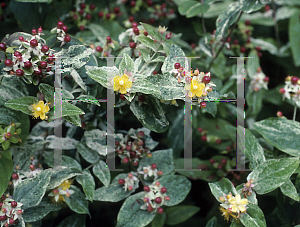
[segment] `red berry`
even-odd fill
[[[149,192],[150,190],[149,186],[145,185],[147,186],[144,186],[143,190],[144,188],[144,191]]]
[[[106,19],[110,19],[111,16],[110,13],[107,13],[106,15]]]
[[[125,157],[125,159],[124,157],[122,161],[125,165],[126,164],[129,162],[129,158]]]
[[[139,131],[137,135],[138,139],[139,138],[145,137],[143,136],[145,135],[143,131]]]
[[[17,173],[13,173],[12,176],[13,179],[17,180],[19,177]]]
[[[124,101],[125,100],[127,99],[125,97],[122,93],[120,96],[120,99]]]
[[[231,146],[227,146],[226,149],[227,151],[231,151]]]
[[[133,22],[134,21],[134,17],[132,16],[129,17],[129,22]]]
[[[119,179],[118,182],[121,186],[122,185],[125,183],[125,180],[123,179]]]
[[[140,95],[139,97],[138,95],[138,100],[141,102],[145,102],[146,99],[144,95]]]
[[[282,117],[283,115],[284,114],[280,111],[278,111],[277,114],[278,117]]]
[[[149,21],[150,24],[152,24],[156,21],[155,20],[154,18],[150,18]]]
[[[74,20],[77,20],[78,19],[78,15],[74,14],[73,17]]]
[[[131,7],[135,7],[136,3],[135,1],[131,1],[130,3]]]
[[[136,48],[136,43],[132,42],[130,42],[129,45],[129,47],[133,49]]]
[[[158,204],[160,204],[162,201],[161,197],[157,197],[156,199],[155,197],[155,202]]]
[[[19,56],[23,56],[22,55],[20,52],[16,51],[15,50],[14,55],[15,57]]]
[[[15,221],[12,217],[10,220],[9,218],[9,224],[12,225],[16,222]]]
[[[97,52],[102,52],[103,50],[103,48],[99,46],[97,46],[96,49]]]
[[[145,30],[143,34],[146,36],[148,36],[148,32],[146,31]]]
[[[210,159],[209,161],[211,164],[215,163],[215,160],[214,159]]]
[[[129,145],[127,145],[126,148],[126,150],[130,151],[132,147]]]
[[[229,38],[228,36],[227,42],[230,42],[231,40],[230,36]]]
[[[160,215],[161,214],[164,212],[163,207],[162,209],[161,207],[157,209],[157,211]]]
[[[41,76],[42,75],[42,71],[39,67],[38,70],[34,71],[34,74],[38,76]]]
[[[7,218],[7,216],[5,215],[1,216],[0,217],[0,221],[5,221]]]
[[[152,212],[153,210],[153,208],[150,204],[148,207],[147,205],[147,210],[148,212]]]
[[[192,49],[195,49],[196,48],[196,44],[195,43],[191,43],[190,45]]]
[[[241,180],[241,175],[237,175],[235,178],[237,179],[235,180]]]
[[[260,59],[262,57],[262,53],[260,52],[257,53],[257,54]]]
[[[47,66],[47,62],[45,61],[41,61],[40,64],[41,69],[42,68],[46,68]]]
[[[134,28],[138,26],[139,25],[135,22],[132,23],[132,28]]]
[[[45,53],[49,50],[49,47],[46,45],[44,45],[41,49],[42,52]]]
[[[175,69],[179,69],[180,67],[180,63],[175,63],[174,66]]]
[[[53,62],[54,58],[53,59],[54,56],[53,55],[49,55],[47,59],[48,64],[49,63]]]
[[[297,84],[298,80],[298,78],[294,76],[292,76],[291,81],[292,84],[295,85]]]
[[[104,14],[102,13],[104,12],[99,11],[98,13],[98,17],[102,18]]]
[[[32,29],[32,33],[33,35],[37,35],[37,30],[36,29]]]
[[[157,164],[153,163],[151,166],[151,167],[153,170],[157,168]]]
[[[71,37],[68,35],[66,35],[64,39],[64,42],[70,42],[71,41]]]
[[[22,77],[24,75],[24,71],[21,69],[17,69],[15,72],[18,77]]]
[[[257,46],[256,49],[257,51],[261,51],[261,47],[259,46]]]
[[[68,27],[64,25],[64,27],[63,25],[61,29],[66,33],[68,29]]]
[[[139,35],[140,33],[139,34],[139,30],[136,26],[135,28],[134,26],[133,31],[135,35]]]
[[[109,36],[107,36],[106,39],[107,43],[111,43],[112,41],[111,37]]]
[[[246,26],[249,26],[251,24],[250,20],[246,20],[245,23]]]
[[[157,172],[157,175],[162,176],[163,175],[163,171],[161,170]]]
[[[89,7],[92,12],[96,7],[96,5],[95,4],[91,4]]]
[[[158,73],[158,72],[154,70],[152,73],[153,75],[157,75]]]
[[[248,45],[250,42],[251,44],[251,39],[249,37],[247,40]]]
[[[120,8],[119,7],[115,7],[114,10],[114,11],[117,15],[120,11]]]
[[[38,41],[36,39],[32,39],[30,42],[30,46],[33,48],[37,46],[38,46]]]
[[[266,11],[269,11],[270,10],[270,6],[268,5],[266,5],[265,8]]]
[[[227,162],[227,160],[223,158],[222,160],[221,158],[221,163],[225,165]]]
[[[148,0],[147,2],[148,6],[152,6],[153,5],[153,1],[152,0]]]
[[[218,169],[222,170],[221,169],[224,167],[222,166],[224,165],[220,164],[218,165]]]
[[[245,53],[246,52],[246,48],[242,46],[240,49],[240,52]]]
[[[4,9],[6,8],[6,3],[4,2],[1,3],[1,8]]]
[[[206,84],[210,82],[211,80],[212,79],[208,76],[204,76],[202,80],[202,82]]]
[[[236,38],[233,42],[233,44],[237,45],[239,42]]]
[[[63,22],[61,21],[60,20],[57,24],[57,28],[61,29],[63,26]]]
[[[207,136],[206,135],[202,135],[201,138],[201,140],[205,142],[206,140],[207,142]]]
[[[32,172],[35,168],[33,164],[32,163],[29,167],[31,171],[32,169]]]
[[[4,194],[3,194],[0,199],[3,200],[7,199],[6,198]]]
[[[78,28],[82,31],[85,30],[85,26],[82,25]]]
[[[92,19],[92,15],[90,14],[86,14],[85,18],[88,20],[91,20]]]
[[[162,187],[161,189],[161,193],[166,193],[167,192],[167,188],[166,187]]]
[[[39,29],[38,27],[38,33],[42,33],[43,30],[41,26]]]
[[[12,201],[11,204],[12,207],[16,207],[17,206],[17,202],[16,201]]]
[[[0,43],[0,49],[1,51],[5,51],[6,49],[6,45],[4,43]]]
[[[206,108],[206,102],[201,102],[200,105],[201,108]],[[205,135],[205,137],[206,137],[206,136]],[[205,141],[206,141],[206,140],[205,139]]]
[[[216,142],[216,144],[221,144],[222,140],[220,139],[218,139],[214,142]]]
[[[19,41],[24,42],[25,40],[23,36],[20,36],[19,39]]]
[[[9,67],[13,65],[13,63],[10,59],[6,59],[4,62],[5,65]]]
[[[80,6],[81,9],[85,9],[86,8],[86,4],[85,3],[81,3]]]
[[[269,77],[265,77],[263,80],[263,81],[268,83],[269,81]]]
[[[8,139],[12,137],[10,136],[12,136],[10,132],[7,132],[5,135],[5,137]]]

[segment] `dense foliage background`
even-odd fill
[[[298,109],[300,105],[300,72],[300,2],[296,0],[200,0],[174,0],[162,1],[156,0],[118,1],[31,0],[1,1],[0,16],[0,127],[0,192],[3,209],[7,203],[14,213],[15,226],[70,226],[208,226],[272,226],[286,227],[300,225],[299,197],[300,193],[299,143],[300,129]],[[189,84],[185,78],[192,76],[196,78],[198,74],[204,89],[201,95],[193,95],[192,117],[193,139],[193,168],[202,171],[175,171],[184,167],[184,106],[186,97],[183,93]],[[96,100],[106,99],[107,88],[115,89],[115,134],[116,168],[125,172],[107,171],[106,160],[106,104]],[[62,138],[57,138],[54,133],[54,93],[55,59],[60,56],[66,57],[62,62],[62,99],[78,102],[63,102],[62,109],[63,124]],[[157,179],[167,190],[170,201],[163,196],[163,213],[156,209],[152,212],[139,209],[144,203],[145,185],[154,185]],[[220,204],[229,205],[219,197],[225,197],[230,193],[247,198],[249,202],[246,213],[221,214],[219,208]],[[108,77],[107,56],[123,56],[115,61],[114,76],[133,74],[132,84],[124,94]],[[245,77],[245,130],[236,127],[236,98],[237,84],[243,83]],[[236,138],[245,135],[246,169],[254,170],[231,171],[236,168]],[[53,150],[58,142],[63,151],[62,165],[69,168],[67,172],[54,170]],[[237,73],[236,59],[231,56],[252,57],[245,59],[245,71]],[[200,57],[192,60],[192,75],[185,60],[177,56]],[[245,195],[245,184],[253,178],[253,192]],[[141,173],[143,167],[153,169],[153,175]],[[0,226],[6,226],[1,218],[7,214],[0,210]],[[10,198],[23,205],[14,209]],[[60,186],[59,204],[55,199],[55,194]],[[130,182],[128,175],[131,171],[135,180]],[[17,209],[21,209],[23,215],[17,216]],[[175,63],[180,63],[181,69],[175,68]],[[26,67],[25,61],[31,61],[30,66]],[[138,155],[126,151],[135,153],[135,149],[141,151]],[[18,60],[17,51],[23,52]],[[32,41],[37,40],[36,47]]]

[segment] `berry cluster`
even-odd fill
[[[163,172],[162,170],[158,171],[157,166],[156,162],[155,164],[154,162],[151,166],[143,167],[143,171],[141,165],[138,169],[138,173],[142,175],[143,175],[144,179],[147,179],[149,177],[154,177],[154,181],[155,180],[159,177],[157,176],[162,176]]]
[[[1,226],[5,226],[5,227],[13,225],[16,223],[16,220],[21,218],[23,211],[21,208],[22,204],[15,201],[9,196],[2,195],[0,201],[0,220]]]
[[[137,166],[139,162],[139,160],[145,157],[145,156],[149,157],[153,156],[152,155],[150,151],[146,146],[145,148],[145,139],[144,137],[145,135],[143,131],[139,131],[136,136],[132,136],[126,135],[122,140],[118,141],[115,142],[115,151],[122,159],[122,163],[126,164],[130,162],[135,166]]]
[[[56,33],[57,35],[56,37],[61,43],[60,47],[64,45],[64,44],[69,42],[71,41],[71,37],[67,34],[68,27],[64,25],[62,21],[60,21],[57,23],[57,27],[54,27],[51,31],[51,33]]]
[[[167,189],[167,188],[162,186],[158,180],[151,185],[147,186],[149,185],[144,186],[144,190],[146,193],[143,199],[144,203],[145,202],[140,208],[141,209],[146,210],[149,212],[156,212],[160,214],[162,214],[164,211],[162,207],[165,203],[165,201],[169,201],[170,199],[170,197],[166,195]]]
[[[261,68],[258,68],[257,73],[253,74],[255,75],[250,76],[251,80],[250,86],[251,90],[257,92],[263,88],[267,90],[268,90],[268,86],[267,86],[269,81],[269,77],[268,77],[262,72]]]
[[[4,69],[7,73],[11,75],[15,75],[22,78],[26,83],[33,83],[37,85],[39,82],[39,78],[43,78],[48,75],[53,75],[53,69],[54,65],[53,61],[54,59],[49,48],[45,43],[45,41],[39,35],[43,35],[41,27],[39,28],[37,33],[36,29],[33,29],[31,38],[26,39],[21,35],[17,41],[13,43],[20,45],[18,49],[14,50],[6,47],[5,43],[0,43],[0,50],[6,52],[6,59],[4,63],[6,67]]]
[[[298,77],[292,76],[287,76],[285,80],[285,85],[284,87],[279,89],[279,91],[282,95],[283,93],[283,100],[284,98],[291,99],[299,108],[300,106],[300,81]]]
[[[0,127],[0,145],[2,142],[2,148],[5,150],[7,150],[12,142],[14,144],[21,142],[19,143],[22,143],[21,138],[20,140],[19,136],[21,133],[21,128],[18,127],[22,124],[20,123],[11,123],[11,124],[3,129],[4,128]]]
[[[139,187],[139,181],[136,175],[136,173],[132,172],[127,174],[129,175],[124,179],[122,179],[122,178],[118,180],[119,185],[124,185],[124,190],[127,191],[127,190],[131,191]]]

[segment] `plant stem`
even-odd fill
[[[201,15],[202,19],[202,23],[203,33],[206,34],[206,30],[204,18],[204,14]],[[203,4],[203,0],[201,0],[201,4]]]
[[[153,55],[151,57],[142,68],[139,73],[140,75],[143,71],[148,65],[156,54],[158,50],[161,45],[161,43],[155,50]]]
[[[210,71],[211,68],[215,60],[218,56],[223,48],[225,44],[225,42],[231,35],[233,31],[241,17],[243,13],[243,11],[241,11],[239,16],[237,20],[232,28],[229,33],[225,40],[223,41],[222,45],[215,56],[214,57],[211,62],[207,70],[206,70],[207,72]]]
[[[90,169],[90,168],[99,163],[101,159],[99,158],[100,159],[86,168],[84,169],[86,170]]]
[[[293,119],[294,122],[296,118],[297,109],[297,106],[295,104],[294,108]]]

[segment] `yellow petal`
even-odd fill
[[[235,213],[238,211],[238,207],[235,205],[233,205],[232,208],[232,212],[236,212]]]
[[[242,199],[240,203],[243,205],[244,205],[248,204],[248,200],[246,199]]]
[[[246,211],[246,208],[242,205],[240,205],[239,208],[240,211],[242,212]]]
[[[125,87],[121,87],[120,90],[121,95],[122,94],[126,94],[127,92]]]
[[[236,203],[239,204],[240,204],[241,200],[241,197],[238,193],[235,197],[236,199]]]
[[[228,201],[229,203],[235,205],[236,203],[236,199],[234,198],[230,198]]]
[[[115,84],[114,87],[114,91],[116,91],[120,90],[120,85],[119,84]]]
[[[35,104],[33,104],[32,107],[35,111],[37,107],[37,105]]]
[[[45,113],[41,113],[40,115],[40,119],[44,120],[45,118]]]
[[[126,80],[130,79],[129,78],[128,75],[124,74],[123,74],[121,78],[121,79]]]
[[[128,88],[131,88],[132,84],[132,82],[130,81],[126,81],[124,87],[125,85],[126,90]]]
[[[35,111],[33,114],[35,118],[38,118],[40,114],[38,113],[40,112]]]

